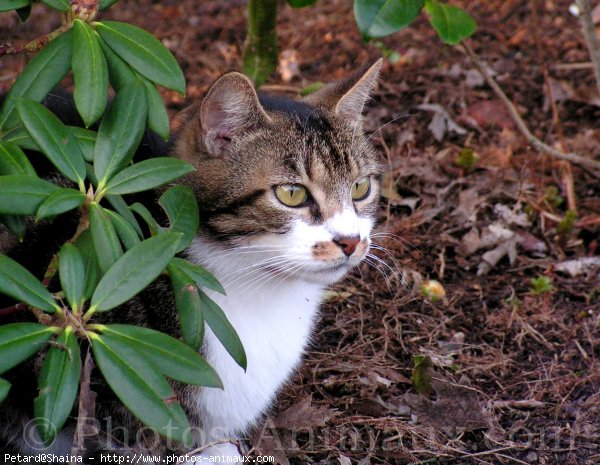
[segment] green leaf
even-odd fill
[[[156,221],[153,217],[151,213],[145,206],[138,202],[137,202],[130,206],[131,210],[139,215],[146,223],[149,229],[152,236],[156,236],[164,231],[164,228],[160,227]]]
[[[0,379],[0,403],[4,401],[8,395],[9,392],[11,387],[11,384],[7,381],[1,378]]]
[[[40,152],[39,148],[31,138],[26,130],[19,124],[11,129],[3,135],[3,140],[18,145],[21,149],[25,149]]]
[[[0,111],[0,129],[10,129],[18,124],[18,119],[14,113],[16,98],[22,97],[37,101],[42,101],[49,91],[53,89],[69,70],[71,66],[72,32],[68,31],[52,41],[36,56],[30,61],[14,83]]]
[[[4,215],[0,215],[0,223],[4,224],[9,231],[21,241],[22,241],[25,235],[26,231],[27,224],[25,218],[21,216]]]
[[[57,434],[62,428],[73,408],[77,394],[81,369],[79,346],[72,327],[68,326],[56,340],[56,344],[52,346],[44,360],[39,377],[38,386],[39,394],[34,400],[34,417],[39,420],[36,425],[39,434],[45,444],[51,443]]]
[[[18,146],[13,143],[2,140],[0,140],[0,175],[8,175],[12,174],[17,175],[32,176],[37,177],[36,172],[23,151]]]
[[[366,38],[378,38],[386,36],[396,32],[409,25],[418,15],[423,5],[423,0],[354,0],[354,15],[361,34]]]
[[[171,387],[164,378],[145,357],[134,348],[123,344],[114,344],[114,338],[94,334],[90,334],[94,358],[97,365],[108,384],[125,406],[145,424],[157,430],[160,434],[184,442],[191,439],[184,434],[189,425],[184,412],[176,398]]]
[[[92,232],[88,229],[81,234],[74,244],[81,254],[84,264],[84,270],[85,282],[83,296],[85,301],[86,300],[90,299],[101,277],[101,271],[96,254],[91,233]]]
[[[68,129],[75,138],[79,146],[85,161],[92,162],[94,158],[94,152],[96,140],[96,132],[89,130],[73,126],[67,126]]]
[[[121,216],[118,214],[109,210],[105,210],[109,217],[122,243],[126,249],[130,249],[139,243],[140,243],[140,239],[133,227]]]
[[[142,29],[132,25],[113,21],[96,22],[96,29],[102,38],[118,55],[138,72],[150,80],[160,85],[177,91],[181,94],[185,94],[185,80],[182,72],[173,56],[163,44],[156,38]]]
[[[245,370],[247,366],[247,361],[246,354],[240,339],[236,331],[229,321],[221,308],[203,292],[199,289],[199,296],[203,304],[204,317],[207,323],[215,335],[239,366]]]
[[[177,178],[194,170],[192,165],[182,160],[168,157],[159,157],[142,161],[126,168],[109,181],[105,188],[105,193],[116,194],[128,194],[151,189],[172,181]]]
[[[110,48],[102,38],[99,38],[99,42],[104,53],[108,65],[109,79],[114,90],[118,92],[124,87],[130,83],[139,80],[138,76],[132,68]]]
[[[50,327],[37,323],[12,323],[0,326],[0,374],[6,372],[42,349],[47,342],[52,337],[54,329]]]
[[[107,200],[117,213],[118,213],[132,226],[140,238],[144,238],[143,233],[133,213],[130,209],[127,204],[121,196],[117,195],[107,195],[106,198]]]
[[[477,26],[476,21],[465,11],[458,7],[433,0],[427,0],[425,4],[425,10],[429,18],[430,23],[436,31],[443,42],[451,45],[455,45],[472,35],[475,31]]]
[[[94,247],[99,265],[103,273],[106,273],[117,260],[123,255],[123,251],[115,230],[105,209],[93,201],[89,207],[89,214],[90,226]]]
[[[36,214],[36,220],[58,215],[74,209],[83,204],[86,199],[86,195],[74,189],[66,188],[60,188],[51,193],[41,204],[38,208]]]
[[[189,384],[222,388],[222,383],[215,370],[195,351],[178,340],[166,334],[147,328],[136,326],[115,324],[103,326],[100,330],[104,337],[111,337],[115,339],[120,339],[121,343],[133,348],[143,355],[163,374],[172,379]]]
[[[81,308],[84,300],[85,280],[85,264],[82,256],[76,246],[66,242],[62,247],[59,253],[59,271],[61,287],[65,294],[66,299],[74,310]]]
[[[92,296],[91,307],[100,313],[109,310],[127,301],[147,286],[164,270],[174,254],[181,237],[180,233],[165,233],[146,240],[137,245],[125,253],[108,271],[101,280]]]
[[[205,332],[203,310],[198,289],[193,280],[178,268],[173,266],[169,265],[168,270],[174,292],[176,304],[179,316],[181,332],[185,343],[197,351],[200,348],[203,340]]]
[[[301,8],[315,4],[317,0],[287,0],[287,3],[294,8]]]
[[[198,287],[205,287],[225,295],[225,291],[216,278],[209,272],[199,265],[190,262],[180,258],[176,257],[171,260],[170,265],[177,268],[193,279]]]
[[[86,127],[92,126],[102,115],[106,106],[108,95],[108,71],[106,62],[95,32],[89,25],[76,18],[73,23],[73,46],[72,65],[74,81],[74,98],[76,107],[84,122]]]
[[[166,140],[169,138],[169,118],[162,98],[155,85],[144,78],[143,82],[146,90],[148,105],[148,115],[147,124],[150,129]]]
[[[13,298],[18,301],[26,303],[35,308],[39,308],[49,313],[53,313],[59,308],[49,291],[26,269],[21,265],[8,257],[4,255],[0,255],[0,292]]]
[[[147,114],[147,103],[144,86],[138,81],[130,84],[120,90],[110,106],[100,125],[94,155],[94,167],[97,178],[105,183],[117,172],[124,168],[130,161],[143,136]]]
[[[32,0],[4,0],[0,1],[0,12],[5,11],[15,10],[26,6],[30,4]]]
[[[69,0],[42,0],[42,2],[54,9],[64,12],[69,12],[70,10],[70,5]]]
[[[99,9],[102,11],[107,9],[119,0],[101,0],[99,5]]]
[[[198,207],[194,193],[190,187],[181,185],[170,187],[160,198],[159,203],[166,213],[170,222],[169,230],[175,232],[180,232],[183,234],[182,241],[177,250],[179,252],[189,246],[196,235],[199,225],[199,214]]]
[[[17,109],[24,126],[36,144],[57,169],[73,182],[82,183],[86,176],[83,156],[76,140],[65,125],[52,113],[42,105],[31,100],[19,99],[17,103]]]
[[[36,177],[17,175],[9,175],[5,176],[0,176],[0,213],[16,215],[34,215],[42,202],[47,198],[49,194],[58,189],[54,184]]]

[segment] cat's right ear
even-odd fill
[[[213,156],[219,156],[226,150],[236,136],[246,133],[256,127],[269,124],[270,119],[259,102],[258,97],[250,80],[242,74],[235,72],[230,72],[219,78],[210,88],[201,105],[200,114],[200,120],[202,139],[209,154]]]

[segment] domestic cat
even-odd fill
[[[277,393],[299,363],[317,318],[320,301],[325,288],[341,279],[365,257],[370,245],[370,235],[378,203],[381,166],[363,131],[361,114],[381,67],[381,59],[365,71],[328,86],[298,101],[257,95],[249,79],[236,72],[225,74],[214,83],[201,103],[184,111],[173,139],[171,155],[188,161],[197,169],[178,182],[192,187],[200,208],[201,227],[196,238],[183,255],[211,271],[226,289],[226,295],[211,294],[237,331],[244,346],[248,362],[246,372],[236,364],[208,327],[201,352],[223,380],[224,390],[175,384],[176,393],[194,428],[195,446],[213,445],[201,452],[202,456],[221,455],[236,458],[240,453],[234,439],[244,435],[271,406]],[[113,314],[121,322],[142,324],[179,336],[177,313],[172,292],[161,278]],[[22,425],[27,422],[23,400],[0,404],[0,447],[31,454],[38,453],[20,439]],[[97,417],[109,416],[120,431],[134,431],[142,425],[98,384]],[[131,451],[159,455],[187,453],[173,445],[139,438],[123,440]],[[73,426],[67,427],[47,452],[69,454]],[[96,446],[100,452],[115,448],[110,437]]]

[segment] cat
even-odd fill
[[[324,289],[342,278],[362,261],[370,247],[370,236],[378,203],[382,166],[363,132],[361,112],[375,85],[382,64],[381,59],[368,68],[299,100],[258,95],[248,78],[234,71],[223,75],[210,88],[201,103],[190,106],[178,117],[179,127],[173,137],[171,155],[188,161],[197,169],[177,182],[191,186],[199,202],[201,225],[196,238],[182,255],[212,271],[226,290],[226,295],[211,293],[237,331],[244,346],[248,360],[246,372],[238,366],[208,327],[201,352],[223,380],[224,390],[175,384],[177,397],[189,417],[197,447],[210,445],[189,462],[220,454],[232,460],[242,457],[236,439],[246,434],[273,404],[276,395],[300,362],[314,328]],[[160,279],[114,313],[121,322],[135,322],[179,336],[174,298],[166,283]],[[43,451],[32,450],[18,437],[23,435],[17,424],[26,424],[19,401],[0,404],[0,425],[10,420],[11,424],[0,426],[0,448],[27,453],[69,454],[74,426],[68,426],[51,446]],[[98,393],[97,416],[115,418],[121,433],[141,426],[100,384],[94,386]],[[187,453],[161,441],[150,444],[144,439],[128,448],[150,454]],[[111,450],[110,444],[103,444],[97,450]]]

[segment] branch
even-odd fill
[[[592,11],[589,0],[576,0],[576,4],[579,10],[579,16],[583,33],[593,66],[596,84],[600,95],[600,42],[596,33],[594,22],[593,23]]]
[[[587,158],[575,153],[571,152],[566,153],[549,146],[533,135],[518,112],[515,106],[502,89],[488,72],[472,48],[465,41],[462,45],[477,69],[492,89],[503,102],[507,108],[518,129],[531,145],[538,150],[545,153],[550,156],[557,159],[569,161],[579,166],[586,168],[586,170],[596,177],[600,177],[600,162]]]

